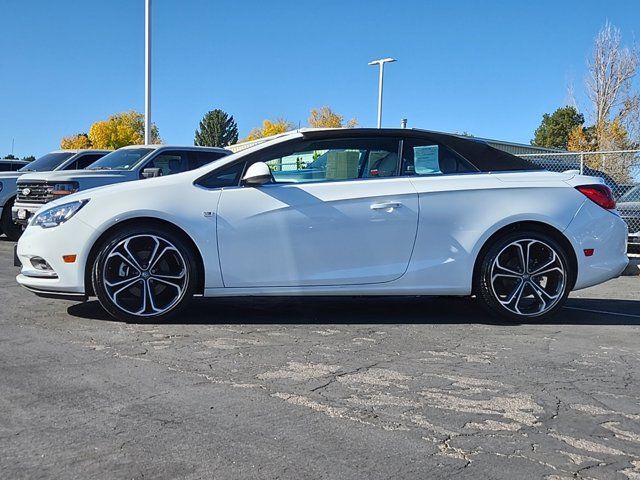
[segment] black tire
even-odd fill
[[[14,204],[14,199],[12,199],[4,205],[2,212],[2,216],[0,220],[0,226],[1,232],[3,232],[9,240],[14,241],[18,241],[21,236],[23,231],[22,226],[17,224],[13,222],[12,217],[12,208]]]
[[[492,245],[485,249],[478,260],[473,288],[478,300],[488,312],[510,323],[539,322],[546,320],[553,316],[565,303],[573,283],[574,273],[565,248],[549,235],[536,231],[518,231],[503,236],[494,241]],[[527,259],[522,258],[515,260],[523,250],[529,245]],[[521,272],[518,263],[527,263],[527,269]],[[547,273],[534,275],[529,272],[543,271],[552,270]],[[543,268],[547,262],[551,262],[548,268]],[[516,295],[510,303],[513,292]],[[555,253],[555,257],[550,253],[551,249]],[[520,288],[520,297],[516,294]]]
[[[101,305],[109,314],[117,319],[128,322],[162,322],[177,314],[185,308],[191,300],[198,284],[198,260],[191,247],[183,237],[172,230],[153,225],[143,225],[127,226],[113,233],[102,244],[92,268],[92,282],[94,291]],[[156,257],[155,265],[145,264],[153,253],[154,243],[157,239],[159,245],[157,253],[167,251],[164,257]],[[125,248],[132,252],[139,269],[121,255]],[[175,280],[177,274],[171,272],[172,267],[184,272],[185,279]],[[122,287],[118,282],[124,285],[133,284],[121,292],[116,291]],[[175,275],[169,279],[174,283],[173,287],[167,286],[170,274]],[[162,311],[155,312],[157,301]],[[169,297],[174,294],[176,298],[170,301]],[[174,284],[183,283],[180,289]],[[146,292],[153,296],[150,300]],[[138,307],[146,310],[137,311]]]

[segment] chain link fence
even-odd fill
[[[525,154],[517,155],[551,171],[561,172],[573,170],[585,175],[600,177],[611,189],[617,201],[617,208],[623,219],[628,223],[630,236],[630,248],[640,249],[640,150],[621,150],[619,151],[582,152],[564,152]]]

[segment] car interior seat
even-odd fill
[[[181,158],[170,158],[168,162],[168,166],[169,172],[167,173],[172,174],[179,173],[185,171],[185,169]]]
[[[398,155],[394,152],[390,152],[375,162],[372,166],[370,170],[370,175],[380,177],[386,177],[393,176],[397,170],[398,162]]]
[[[440,169],[441,173],[454,173],[457,171],[458,163],[456,159],[450,155],[440,155],[439,161]]]

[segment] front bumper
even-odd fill
[[[85,293],[85,274],[86,260],[96,235],[95,230],[76,217],[57,227],[46,229],[34,226],[27,227],[18,243],[16,253],[22,268],[16,279],[19,284],[39,295],[69,296],[82,299]],[[39,257],[47,262],[55,276],[50,275],[50,272],[44,273],[33,266],[31,260],[35,257]],[[63,255],[77,255],[74,263],[67,263],[62,259]]]
[[[25,285],[21,285],[25,288],[39,297],[44,298],[67,300],[82,302],[86,301],[88,297],[83,293],[74,293],[56,292],[43,290],[39,290]]]

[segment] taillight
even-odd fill
[[[582,193],[592,201],[601,207],[607,209],[614,209],[616,206],[616,202],[611,190],[608,186],[601,184],[596,184],[592,185],[587,185],[577,186],[576,189]]]

